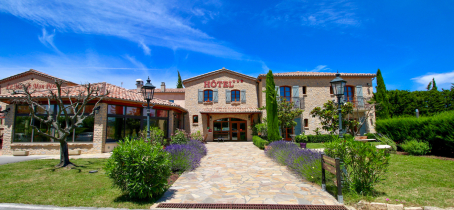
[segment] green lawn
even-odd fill
[[[377,202],[386,203],[386,198],[390,199],[389,203],[400,204],[402,202],[406,207],[413,206],[435,206],[444,208],[454,206],[454,161],[446,160],[433,159],[425,157],[398,155],[391,155],[389,170],[383,178],[386,179],[376,185],[377,195],[365,197],[355,195],[351,195],[347,193],[344,197],[346,203],[355,203],[362,199]]]
[[[131,201],[121,193],[119,189],[113,188],[111,180],[105,175],[105,171],[102,169],[108,159],[79,159],[71,161],[79,166],[77,169],[57,169],[53,167],[58,164],[59,160],[35,160],[4,165],[0,165],[0,181],[1,185],[0,196],[0,203],[13,203],[36,204],[64,206],[71,206],[129,208],[137,208],[148,209],[154,203],[151,201]],[[98,170],[98,173],[87,173],[92,170]]]
[[[307,143],[306,148],[311,149],[315,149],[324,148],[324,144],[322,143]]]

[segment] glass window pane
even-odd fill
[[[130,118],[126,118],[125,131],[125,136],[127,136],[133,138],[138,138],[140,130],[140,123],[141,119]]]
[[[221,123],[219,122],[214,122],[214,131],[221,131]]]
[[[29,114],[29,106],[27,105],[17,105],[16,112],[16,113],[21,114]]]
[[[90,114],[93,110],[95,107],[94,106],[96,105],[87,105],[86,104],[84,113],[86,114]]]
[[[157,117],[168,117],[168,110],[157,110]]]
[[[107,128],[107,139],[114,140],[120,140],[124,138],[124,118],[110,117],[108,117]]]
[[[156,117],[156,110],[154,109],[150,109],[150,117]],[[147,114],[147,108],[143,108],[143,114],[141,115],[146,116]]]
[[[66,110],[67,114],[74,114],[73,110],[71,106],[72,105],[64,105],[64,106]],[[57,113],[59,109],[59,105],[57,105]],[[64,114],[63,108],[61,114]]]
[[[158,126],[164,133],[164,137],[167,138],[168,136],[168,120],[160,119],[158,121]]]
[[[78,125],[75,130],[75,142],[91,142],[93,141],[94,129],[94,116],[88,116],[90,117],[86,117],[82,123],[83,124]]]
[[[222,131],[229,131],[229,123],[227,122],[222,122]]]
[[[232,123],[232,131],[237,131],[238,129],[238,123]],[[232,137],[233,139],[233,136]]]
[[[248,140],[246,138],[246,132],[240,132],[240,139],[239,140],[244,141]]]
[[[25,116],[17,116],[15,117],[14,138],[13,142],[31,142],[32,129],[30,125],[30,123],[31,117]]]
[[[246,131],[246,123],[240,123],[240,131]]]
[[[229,118],[222,118],[217,120],[215,121],[229,121]]]
[[[40,105],[45,109],[39,108],[41,107],[36,107],[36,114],[47,114],[45,110],[49,110],[49,113],[52,114],[54,110],[54,105],[50,105],[50,108],[49,105]]]
[[[238,132],[232,132],[232,140],[238,140]]]
[[[231,118],[231,121],[245,121],[245,120],[237,118]]]
[[[126,115],[139,116],[140,116],[140,114],[141,108],[137,107],[126,107]]]
[[[123,106],[113,105],[108,105],[108,114],[124,115],[123,114]]]
[[[38,120],[34,119],[34,124],[38,129],[40,131],[47,134],[52,135],[52,131],[51,127],[46,125],[42,123]],[[38,133],[38,131],[34,130],[33,142],[51,142],[51,140],[50,138]],[[68,142],[72,142],[72,134],[67,140]]]
[[[155,119],[150,119],[150,129],[154,127],[158,127],[157,122],[157,120]],[[147,119],[143,119],[143,129],[146,130],[147,128]]]

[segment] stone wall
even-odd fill
[[[338,100],[334,95],[330,94],[330,81],[335,77],[274,77],[275,85],[278,86],[299,86],[299,97],[302,102],[304,111],[301,116],[301,122],[302,130],[307,134],[315,134],[314,130],[319,126],[321,130],[320,120],[317,118],[311,118],[310,112],[316,107],[320,107],[329,100]],[[363,90],[363,95],[365,98],[373,96],[372,80],[370,77],[341,77],[347,81],[347,85],[358,86],[356,85],[361,85]],[[266,90],[266,79],[264,76],[259,83],[259,87],[261,91],[260,102],[260,106],[266,106],[266,93],[262,92]],[[366,126],[366,132],[375,132],[373,124],[375,124],[375,114],[372,110],[372,116],[367,121]],[[306,128],[304,124],[304,119],[308,119],[308,125]],[[306,86],[306,94],[303,94],[303,86]],[[360,116],[364,116],[364,111],[360,111]],[[266,117],[266,111],[264,111],[262,116]],[[322,131],[323,134],[328,132]],[[368,82],[370,86],[367,85]]]
[[[185,108],[185,93],[183,92],[177,92],[179,93],[173,92],[155,92],[154,97],[157,98],[164,100],[174,100],[174,103],[184,108]]]
[[[185,107],[189,112],[188,116],[189,124],[184,124],[190,126],[190,132],[202,131],[203,135],[208,134],[208,141],[213,141],[213,133],[209,134],[207,128],[207,114],[201,114],[200,111],[205,108],[257,108],[258,104],[258,99],[256,81],[226,72],[222,72],[215,75],[208,76],[203,78],[185,83]],[[218,103],[198,103],[198,89],[204,90],[211,89],[209,90],[218,89]],[[246,103],[237,103],[239,104],[226,103],[226,89],[233,90],[246,90]],[[220,88],[217,84],[216,88],[204,88],[205,81],[213,81],[211,80],[222,81],[241,81],[239,82],[232,83],[233,88],[224,88],[222,84]],[[238,118],[247,119],[247,114],[223,114],[215,117],[224,118],[229,117],[229,116]],[[198,115],[199,122],[196,126],[192,121],[194,115]],[[248,140],[252,139],[251,132],[248,128]],[[210,128],[212,128],[212,122],[210,122]]]

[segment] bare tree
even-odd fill
[[[346,131],[355,136],[360,132],[360,128],[366,123],[369,118],[371,113],[375,110],[376,103],[373,101],[367,101],[366,98],[361,98],[363,99],[358,99],[358,101],[354,102],[353,106],[353,110],[347,115],[347,118]],[[361,113],[365,113],[363,117]]]
[[[21,90],[19,91],[15,90],[11,94],[20,94],[26,96],[22,99],[17,99],[12,102],[15,103],[24,103],[28,104],[31,118],[54,129],[57,135],[53,135],[43,132],[30,121],[30,125],[37,133],[54,140],[60,142],[60,162],[57,167],[77,166],[69,161],[68,146],[66,139],[74,129],[84,121],[88,117],[94,115],[96,109],[99,109],[98,104],[103,98],[109,94],[107,90],[102,93],[101,84],[83,84],[79,86],[74,86],[62,87],[64,82],[61,80],[54,80],[56,88],[43,91],[31,90],[31,84],[20,84]],[[85,110],[87,103],[91,102],[96,101],[94,108],[89,114],[85,115]],[[46,117],[44,118],[37,116],[36,113],[38,109],[44,110]],[[47,98],[47,109],[41,104],[38,98]],[[50,109],[52,103],[58,106],[57,113],[53,113]],[[57,120],[63,117],[63,121]]]

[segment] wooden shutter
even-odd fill
[[[246,90],[241,90],[240,97],[241,97],[241,101],[242,103],[246,103]]]
[[[277,101],[280,101],[280,87],[279,86],[275,86],[275,88],[277,92],[277,96],[276,97]]]
[[[292,89],[292,94],[293,98],[292,100],[294,104],[294,108],[300,108],[299,93],[299,86],[293,86]]]
[[[300,135],[301,133],[301,126],[302,128],[301,123],[301,118],[299,117],[294,119],[296,120],[294,121],[298,124],[294,127],[294,134],[296,135]]]
[[[199,103],[203,103],[203,98],[204,100],[203,96],[204,98],[204,94],[203,90],[199,89],[198,90],[198,101]]]
[[[364,106],[363,93],[362,86],[360,85],[358,86],[356,86],[356,94],[358,106],[362,107]]]
[[[218,101],[218,89],[214,89],[213,92],[213,102],[217,103]]]
[[[227,88],[225,93],[226,95],[226,103],[230,103],[231,101],[231,90],[228,89]]]

